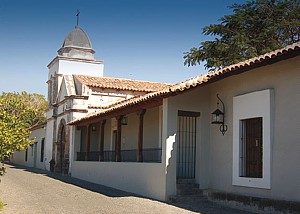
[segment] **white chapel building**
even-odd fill
[[[103,77],[104,64],[102,60],[96,60],[94,56],[95,52],[92,47],[91,41],[85,31],[77,25],[75,29],[71,30],[65,38],[61,47],[58,51],[58,55],[48,64],[48,108],[46,114],[47,122],[41,126],[37,127],[33,127],[31,137],[37,139],[27,151],[15,152],[12,158],[13,163],[34,167],[65,174],[70,174],[72,161],[69,158],[72,157],[72,142],[74,134],[74,128],[66,124],[89,114],[102,111],[110,107],[113,103],[169,87],[172,84],[168,84],[117,78]],[[112,132],[112,139],[114,134],[116,132]],[[116,126],[115,123],[111,126]]]
[[[93,112],[100,111],[111,104],[119,101],[161,89],[171,85],[165,84],[125,79],[103,77],[103,61],[96,60],[94,56],[95,51],[92,49],[92,45],[90,40],[86,33],[77,25],[65,38],[61,48],[58,51],[58,56],[51,61],[48,66],[49,70],[48,79],[48,93],[49,107],[47,113],[46,138],[46,153],[45,168],[48,170],[69,174],[71,165],[70,159],[72,150],[71,144],[74,133],[72,127],[66,126],[66,124],[87,114]],[[46,163],[52,160],[54,168],[50,169],[51,164]]]

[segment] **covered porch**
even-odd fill
[[[162,131],[161,127],[162,117],[162,99],[158,99],[156,100],[128,108],[118,110],[107,113],[104,112],[95,118],[76,124],[75,132],[74,151],[74,161],[89,161],[112,162],[146,162],[161,163],[162,150],[161,137]]]
[[[159,125],[161,120],[161,107],[158,106],[150,109],[141,109],[136,112],[130,113],[126,115],[121,115],[111,118],[104,119],[98,122],[76,127],[76,134],[79,136],[75,142],[75,155],[74,160],[77,161],[123,162],[138,162],[161,163],[162,148],[161,145],[161,130]]]
[[[128,107],[105,110],[97,116],[86,120],[82,120],[73,125],[74,134],[73,139],[73,152],[71,174],[73,177],[131,192],[160,200],[166,200],[166,146],[163,142],[163,97],[160,98],[136,104]]]

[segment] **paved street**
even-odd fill
[[[157,201],[140,197],[133,194],[102,186],[69,177],[65,177],[47,172],[30,168],[24,168],[7,165],[7,174],[1,178],[0,189],[0,197],[6,205],[2,213],[28,213],[32,214],[45,213],[53,213],[57,214],[62,213],[112,213],[116,214],[121,213],[184,213],[197,213],[210,214],[215,213],[238,214],[247,213],[227,208],[214,204],[203,199],[199,199],[199,201],[187,201],[172,205]],[[185,207],[184,209],[179,207]]]

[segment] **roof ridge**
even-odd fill
[[[171,85],[175,85],[172,83],[159,82],[155,81],[141,80],[139,80],[126,78],[112,77],[107,77],[101,76],[103,77],[98,76],[86,75],[82,75],[74,74],[74,76],[79,76],[77,77],[84,76],[95,78],[111,79],[125,80],[128,81],[139,82],[154,83],[160,84]]]

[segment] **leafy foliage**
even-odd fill
[[[0,211],[3,210],[4,206],[4,204],[0,199]]]
[[[199,48],[194,47],[188,52],[184,53],[185,65],[192,66],[205,62],[205,69],[214,70],[258,56],[296,42],[300,41],[300,0],[253,0],[243,4],[234,4],[230,7],[234,13],[230,15],[226,15],[219,19],[220,24],[212,24],[203,28],[203,34],[208,35],[215,36],[215,39],[211,41],[205,41],[201,43]]]
[[[3,93],[0,96],[0,161],[2,164],[0,168],[0,175],[3,175],[5,172],[5,168],[3,167],[3,160],[11,155],[15,151],[25,150],[32,142],[29,138],[30,130],[29,128],[36,125],[41,124],[45,122],[45,111],[47,107],[47,103],[43,96],[38,94],[31,94],[24,92],[20,93]]]
[[[31,127],[45,122],[45,111],[47,107],[47,101],[45,100],[43,95],[32,93],[34,94],[30,94],[26,92],[21,92],[20,94],[18,93],[3,93],[0,97],[0,110],[1,112],[5,112],[10,115],[16,116],[19,120],[21,120],[25,123],[27,127]]]

